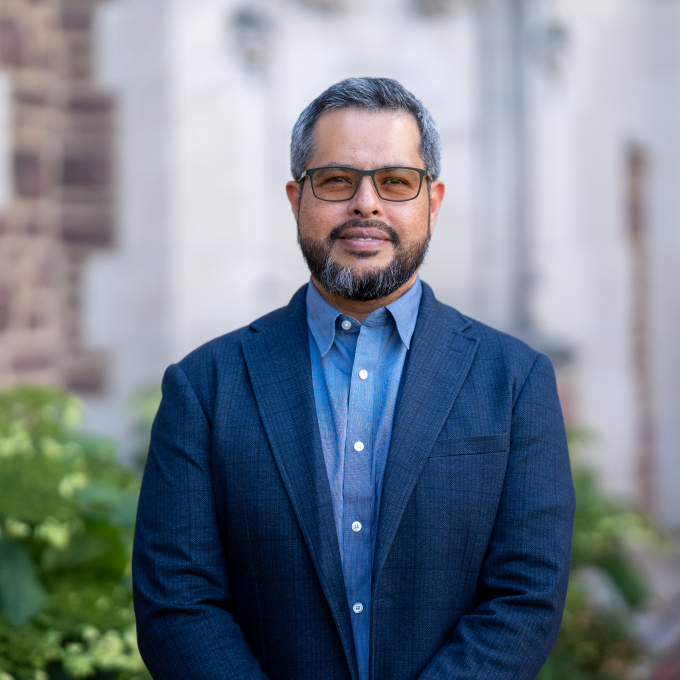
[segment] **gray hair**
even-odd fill
[[[431,114],[415,96],[394,79],[384,78],[361,77],[343,80],[331,86],[307,106],[300,115],[292,131],[291,146],[291,169],[294,179],[298,180],[302,176],[313,153],[313,129],[320,116],[329,109],[356,108],[374,111],[394,111],[403,110],[413,115],[419,127],[421,137],[420,152],[425,166],[435,180],[439,176],[441,160],[441,142],[438,129]]]

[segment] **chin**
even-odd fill
[[[362,253],[362,255],[356,259],[336,264],[343,268],[349,268],[357,275],[361,276],[374,273],[378,270],[382,270],[390,265],[391,261],[384,262],[373,255],[367,255]]]

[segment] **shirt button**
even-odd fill
[[[359,614],[362,613],[363,609],[363,604],[359,602],[358,602],[354,604],[352,608],[355,614]]]
[[[341,324],[342,328],[347,331],[351,329],[352,327],[352,325],[350,321],[348,320],[344,320]]]
[[[368,373],[366,370],[362,370],[359,372],[359,376],[361,380],[363,380],[367,379],[368,375]]]
[[[356,521],[352,523],[352,530],[356,533],[360,531],[361,531],[362,527],[361,523],[357,521]]]
[[[364,447],[364,445],[361,441],[357,441],[354,445],[354,449],[358,452],[359,452],[363,451]]]

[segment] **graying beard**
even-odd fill
[[[392,294],[408,281],[415,273],[423,261],[429,242],[429,236],[427,242],[401,261],[397,256],[387,267],[367,272],[360,276],[350,267],[340,267],[334,263],[329,252],[318,275],[320,282],[329,293],[357,301],[366,301],[384,298]]]

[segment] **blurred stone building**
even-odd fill
[[[64,77],[83,86],[99,107],[90,106],[89,120],[98,130],[78,147],[81,165],[60,164],[51,196],[62,218],[49,241],[62,278],[49,288],[68,311],[55,334],[64,358],[82,356],[81,387],[88,387],[88,423],[94,429],[125,439],[130,431],[130,399],[137,389],[158,382],[165,367],[208,339],[240,326],[286,301],[307,276],[295,239],[295,224],[285,197],[290,129],[302,108],[328,85],[349,75],[395,76],[425,102],[440,125],[444,147],[443,172],[447,195],[423,274],[440,299],[481,320],[518,335],[554,358],[567,419],[595,433],[591,456],[610,490],[632,496],[671,526],[680,526],[680,507],[674,490],[680,480],[680,45],[680,0],[192,0],[105,0],[96,12],[94,24],[59,20],[59,40],[92,35],[96,79]],[[116,104],[115,229],[111,232],[110,175],[110,104],[96,92],[111,92]],[[10,327],[0,337],[0,362],[9,363]],[[17,6],[38,13],[59,4],[17,2]],[[71,384],[65,372],[30,374]],[[16,182],[8,209],[21,200]],[[80,214],[79,231],[64,216]],[[65,182],[79,176],[77,191]],[[5,381],[22,377],[7,371]]]
[[[86,0],[42,1],[0,0],[0,386],[24,381],[56,383],[86,394],[104,390],[106,368],[101,354],[89,350],[82,343],[80,323],[81,280],[84,263],[93,251],[111,246],[113,240],[111,101],[94,86],[91,67],[92,41],[91,22],[93,3]]]

